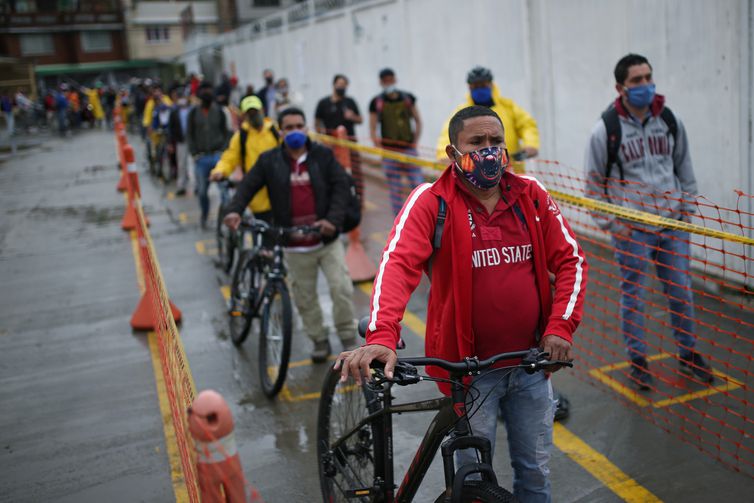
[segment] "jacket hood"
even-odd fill
[[[665,95],[656,94],[650,106],[650,111],[651,115],[656,117],[659,116],[664,108],[665,102]],[[621,96],[618,96],[614,102],[614,106],[620,117],[628,118],[630,114],[623,103]]]

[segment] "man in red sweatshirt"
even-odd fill
[[[418,186],[405,203],[388,238],[374,285],[366,346],[341,353],[336,364],[345,380],[350,374],[359,382],[369,374],[369,364],[374,360],[385,362],[385,373],[391,378],[397,358],[395,349],[400,336],[400,322],[410,295],[432,262],[425,349],[426,356],[456,361],[475,356],[483,359],[499,353],[539,346],[554,360],[570,360],[572,336],[580,320],[583,307],[587,268],[584,254],[554,200],[536,179],[516,175],[506,169],[509,163],[502,122],[498,115],[487,107],[471,106],[458,111],[450,121],[447,156],[454,161],[434,183]],[[494,449],[498,408],[502,410],[508,434],[510,456],[514,472],[514,495],[521,501],[550,502],[549,463],[554,408],[550,380],[541,372],[530,375],[518,368],[506,374],[491,372],[475,377],[472,383],[487,400],[469,420],[473,433],[489,438]],[[447,203],[446,216],[440,247],[435,249],[432,242],[441,198]],[[476,461],[475,452],[461,451],[459,465]],[[438,377],[447,377],[444,372],[431,366],[427,371]],[[556,279],[551,287],[549,273]]]

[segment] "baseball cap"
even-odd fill
[[[240,104],[240,108],[242,113],[246,113],[250,109],[262,110],[263,106],[261,101],[259,97],[251,95],[253,96],[248,96],[243,99]]]

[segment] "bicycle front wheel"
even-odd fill
[[[466,480],[463,486],[461,500],[464,503],[516,503],[518,500],[508,491],[497,485],[487,481],[471,480]],[[444,493],[435,500],[435,503],[440,503],[449,502],[450,498]]]
[[[257,298],[262,273],[257,267],[257,262],[253,256],[246,254],[239,258],[231,285],[229,304],[229,326],[231,339],[235,346],[239,346],[244,342],[248,335],[254,315],[254,306]]]
[[[373,487],[381,457],[377,455],[383,444],[383,435],[379,425],[369,422],[352,432],[363,419],[379,410],[381,406],[374,393],[367,386],[360,386],[351,380],[344,383],[340,383],[340,372],[330,368],[325,380],[319,403],[317,434],[317,451],[320,482],[324,502],[379,501],[382,496],[374,494]],[[359,498],[357,493],[366,490],[369,494]]]
[[[284,382],[290,357],[292,333],[292,309],[290,296],[287,286],[284,281],[274,281],[267,286],[266,298],[263,304],[260,335],[259,360],[260,379],[263,391],[267,397],[272,398],[280,391]]]

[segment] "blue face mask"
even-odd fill
[[[489,87],[480,87],[472,89],[470,92],[473,102],[478,105],[488,105],[492,104],[492,89]]]
[[[645,108],[651,104],[655,95],[655,83],[651,83],[628,88],[624,87],[629,104],[637,108]]]
[[[289,148],[294,149],[298,149],[302,147],[306,144],[307,136],[303,131],[295,130],[290,132],[284,137],[284,141]]]

